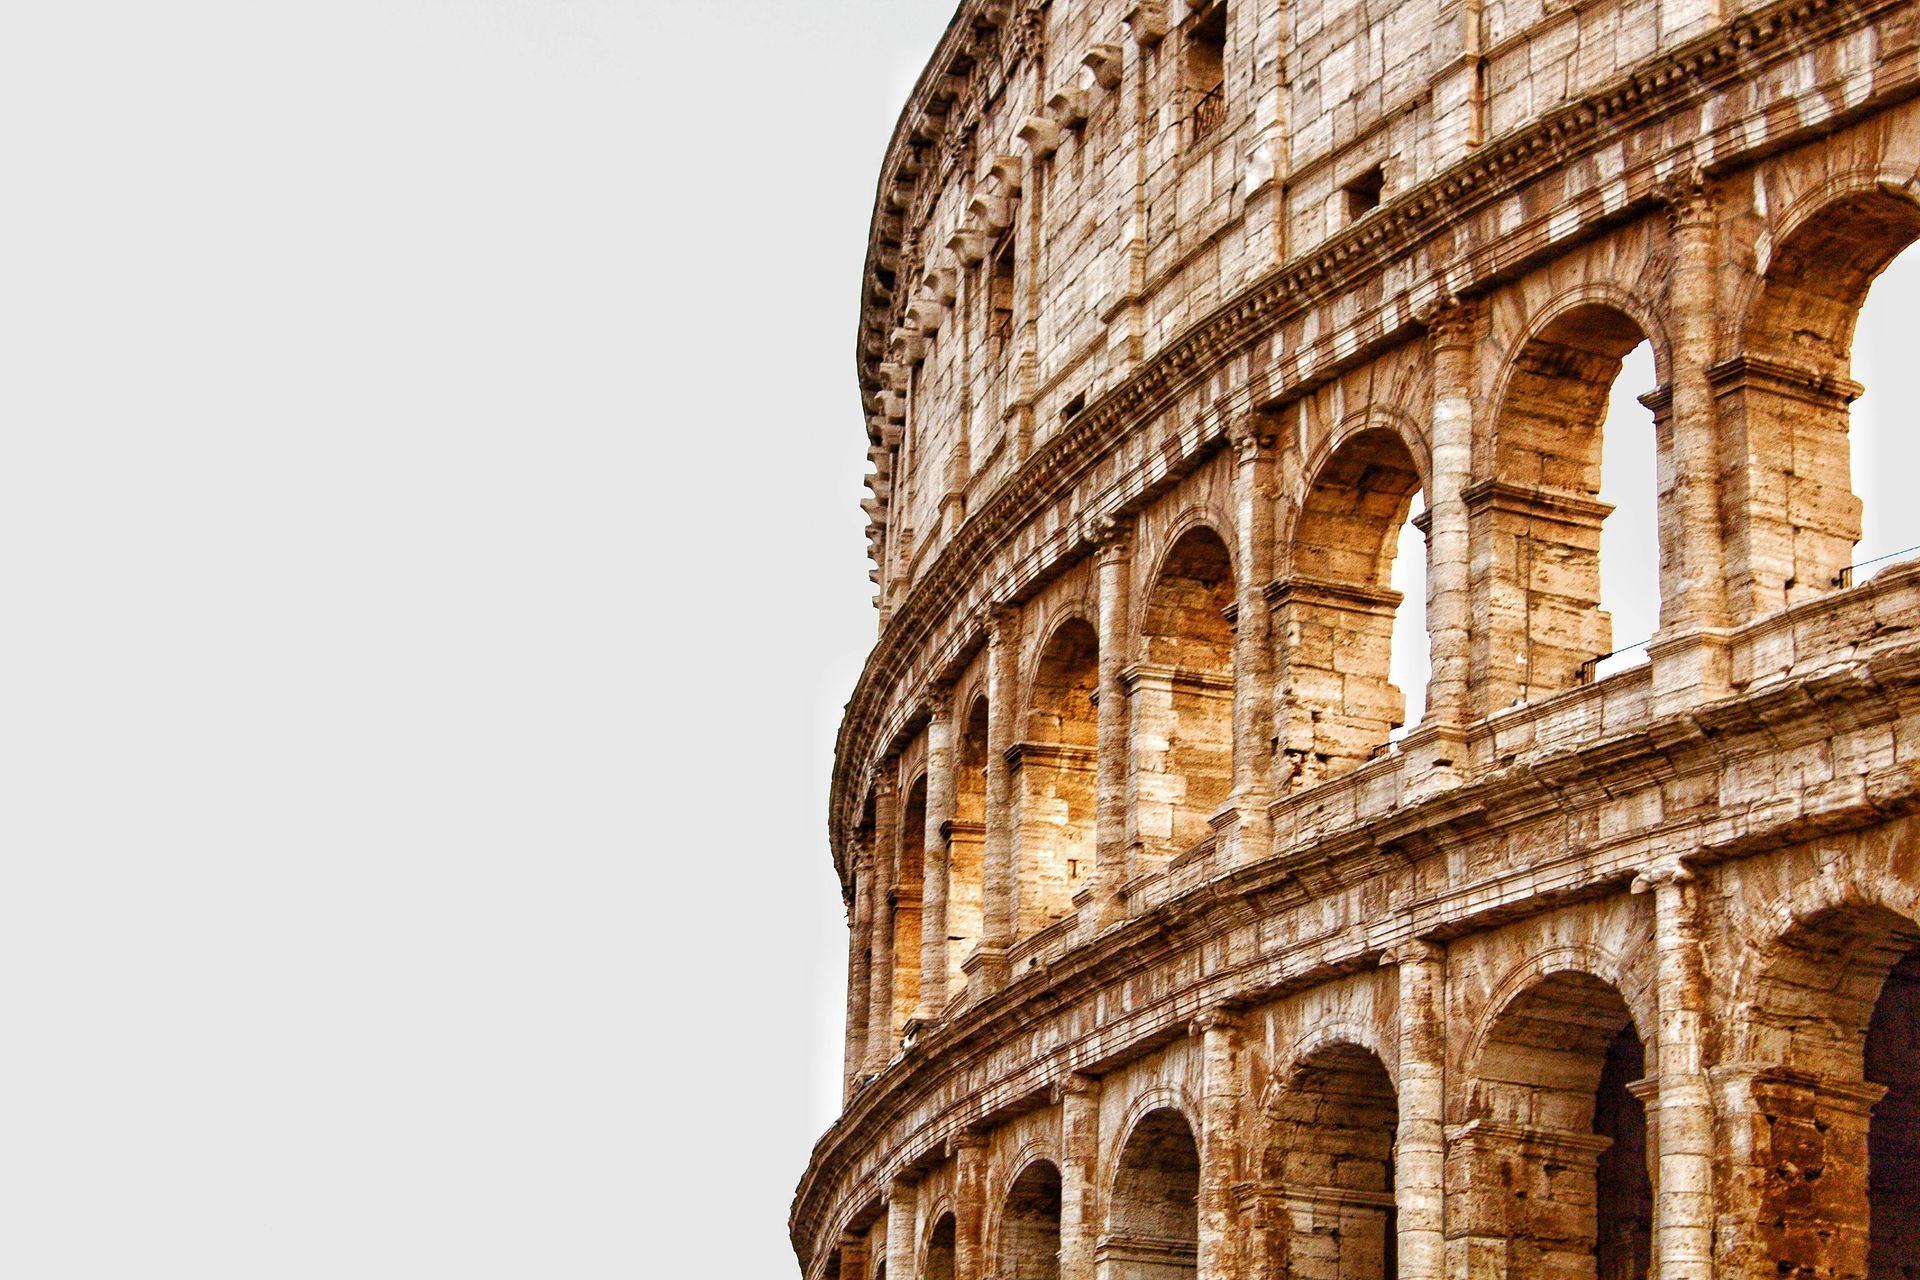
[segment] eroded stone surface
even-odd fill
[[[1176,1280],[1180,1277],[1912,1278],[1920,1245],[1920,566],[1854,584],[1847,418],[1851,324],[1875,273],[1920,233],[1920,10],[1912,0],[1797,0],[1793,3],[1263,0],[967,0],[913,95],[884,164],[865,286],[858,361],[875,467],[869,504],[882,632],[842,725],[830,819],[850,922],[846,1113],[815,1149],[790,1224],[808,1280]],[[1661,624],[1645,665],[1595,680],[1590,661],[1622,640],[1599,605],[1599,439],[1620,358],[1643,340],[1654,350]],[[1416,493],[1424,497],[1432,681],[1418,726],[1389,678],[1395,537]]]

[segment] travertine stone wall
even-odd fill
[[[850,922],[846,1112],[815,1149],[789,1224],[808,1280],[1047,1280],[1834,1277],[1899,1280],[1920,1250],[1920,564],[1855,582],[1848,432],[1852,322],[1876,273],[1920,235],[1920,9],[1913,0],[1387,0],[966,0],[913,93],[881,169],[856,351],[874,470],[869,511],[882,629],[841,728],[829,823]],[[1658,527],[1660,626],[1643,665],[1596,678],[1593,663],[1619,640],[1599,602],[1600,530],[1609,517]],[[1615,517],[1598,496],[1601,433],[1623,355],[1649,345],[1657,510]],[[1390,679],[1396,538],[1417,501],[1426,542],[1428,697],[1418,724]]]

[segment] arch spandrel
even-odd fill
[[[956,684],[955,744],[968,717],[969,664],[1007,660],[1002,745],[1021,758],[1040,658],[1071,613],[1112,646],[1103,694],[1126,684],[1174,544],[1203,524],[1219,534],[1233,571],[1236,622],[1254,597],[1234,523],[1248,509],[1274,529],[1255,559],[1283,609],[1315,480],[1368,432],[1390,430],[1404,446],[1447,569],[1501,561],[1463,514],[1503,482],[1522,497],[1587,484],[1578,459],[1515,478],[1504,445],[1516,383],[1568,353],[1604,361],[1637,332],[1655,353],[1654,433],[1713,422],[1728,576],[1727,681],[1696,698],[1674,662],[1582,685],[1549,680],[1472,704],[1515,660],[1486,640],[1517,614],[1544,636],[1565,619],[1462,572],[1428,577],[1434,641],[1472,689],[1346,773],[1249,787],[1187,858],[1141,859],[1141,796],[1165,781],[1140,770],[1166,727],[1127,718],[1106,739],[1102,849],[1122,845],[1123,884],[1111,908],[1008,938],[1010,978],[979,965],[913,1047],[855,1086],[795,1205],[795,1231],[815,1272],[847,1205],[886,1197],[881,1170],[922,1178],[923,1205],[961,1206],[953,1130],[992,1135],[994,1193],[1015,1173],[999,1155],[1072,1108],[1041,1099],[1064,1069],[1101,1082],[1060,1169],[1090,1185],[1079,1265],[1091,1268],[1118,1161],[1147,1112],[1172,1105],[1192,1136],[1232,1115],[1244,1126],[1291,1063],[1364,1045],[1412,1119],[1431,1237],[1474,1219],[1476,1186],[1439,1184],[1456,1141],[1494,1160],[1560,1151],[1598,1186],[1644,1162],[1630,1103],[1696,1106],[1658,1093],[1655,1031],[1698,1049],[1717,1120],[1800,1114],[1857,1136],[1871,1111],[1870,1088],[1829,1088],[1781,1065],[1807,1052],[1780,1037],[1833,1044],[1860,1019],[1748,1018],[1785,934],[1906,937],[1882,912],[1911,921],[1920,865],[1888,836],[1920,800],[1911,768],[1920,574],[1891,572],[1830,603],[1814,597],[1828,551],[1740,545],[1733,526],[1807,497],[1740,456],[1766,344],[1747,336],[1757,279],[1809,258],[1807,231],[1848,201],[1871,203],[1852,238],[1885,244],[1920,171],[1920,108],[1907,92],[1920,38],[1898,4],[1765,5],[1619,70],[1633,91],[1473,135],[1469,120],[1416,114],[1395,128],[1433,150],[1431,173],[1387,166],[1371,209],[1369,166],[1337,145],[1262,158],[1237,143],[1291,145],[1289,128],[1238,115],[1233,153],[1190,149],[1185,120],[1156,86],[1181,60],[1187,5],[1127,27],[1120,8],[1053,0],[1027,37],[1047,76],[1003,81],[1020,121],[959,88],[939,123],[921,93],[903,125],[929,183],[965,171],[967,192],[883,203],[892,281],[866,286],[869,317],[908,329],[861,350],[870,427],[885,443],[888,401],[875,361],[927,345],[924,394],[968,401],[944,426],[956,447],[906,445],[941,470],[937,534],[926,479],[895,459],[896,495],[874,494],[877,532],[911,506],[913,555],[849,714],[835,779],[834,856],[857,858],[866,777],[888,757],[914,772],[915,699],[936,671]],[[950,306],[928,273],[977,196],[997,193],[1015,172],[1061,280],[1035,279],[1003,386],[966,355],[965,279]],[[1516,1078],[1539,1045],[1502,1040],[1502,1018],[1542,991],[1599,1007],[1576,1074],[1593,1105],[1563,1090],[1521,1117],[1540,1081]],[[1754,1129],[1714,1130],[1712,1242],[1727,1244],[1723,1269],[1767,1271],[1779,1258],[1745,1249],[1769,1169]],[[1655,851],[1692,857],[1707,1004],[1688,1031],[1690,984],[1654,981],[1674,897],[1627,892]],[[1236,643],[1234,746],[1283,739],[1297,724],[1278,687],[1304,664],[1286,638],[1262,651]],[[1534,1254],[1503,1254],[1507,1275],[1540,1274],[1555,1249],[1573,1266],[1601,1248],[1597,1209],[1591,1242],[1517,1218]],[[1075,201],[1139,194],[1155,224],[1067,247],[1057,234],[1107,213]],[[1642,1188],[1623,1182],[1611,1199],[1618,1275],[1673,1271],[1641,1262]],[[969,0],[949,46],[995,50],[1026,4]],[[1198,1036],[1193,1013],[1227,1006],[1267,1019],[1266,1039]],[[1115,519],[1134,527],[1128,570],[1118,576],[1087,531]],[[1709,155],[1707,224],[1669,180]],[[1238,1187],[1215,1170],[1213,1220],[1250,1231]],[[1233,414],[1258,411],[1275,429],[1251,454],[1226,438]],[[1472,112],[1472,86],[1415,79],[1436,111]],[[1320,996],[1364,972],[1378,978],[1371,1014]],[[1520,516],[1599,523],[1599,503],[1576,495]],[[1283,38],[1254,0],[1232,0],[1234,31]],[[1054,93],[1091,83],[1084,121],[1052,119]],[[1138,191],[1124,153],[1141,138],[1165,151]],[[988,646],[986,611],[1013,601],[1012,650]],[[1808,71],[1847,66],[1845,119]],[[1583,350],[1574,329],[1604,313],[1631,322]],[[1569,657],[1607,647],[1576,618],[1560,639]],[[1688,312],[1683,278],[1714,294],[1712,324]],[[1097,587],[1120,581],[1127,608],[1102,619]],[[1841,547],[1848,513],[1836,503],[1817,533]],[[1496,1108],[1483,1081],[1490,1043],[1507,1100]],[[1428,1259],[1497,1245],[1454,1233]],[[1503,31],[1505,67],[1542,33]],[[1181,206],[1153,183],[1178,179],[1199,202]],[[911,332],[928,307],[947,308],[936,334]],[[1405,1026],[1400,998],[1443,1012]],[[1121,162],[1083,188],[1096,150]],[[1328,657],[1344,678],[1357,664],[1351,644]],[[1451,333],[1434,308],[1475,313]],[[1844,978],[1855,1015],[1869,984]],[[1200,191],[1232,169],[1233,195]],[[1739,1073],[1772,1053],[1775,1073]]]

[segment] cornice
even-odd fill
[[[1598,92],[1502,136],[1318,247],[1263,276],[1168,343],[1123,383],[1109,390],[1033,454],[957,531],[890,616],[848,704],[837,744],[829,824],[837,871],[845,878],[844,855],[859,797],[850,795],[861,761],[871,750],[890,691],[933,626],[948,617],[991,558],[1029,516],[1108,456],[1130,429],[1265,332],[1321,303],[1344,296],[1395,258],[1437,238],[1471,214],[1631,128],[1659,120],[1774,62],[1803,54],[1810,42],[1862,25],[1910,0],[1779,0],[1642,63]],[[1551,234],[1544,216],[1492,247],[1470,250],[1410,291],[1412,307],[1392,308],[1375,335],[1276,392],[1273,404],[1292,399],[1404,337],[1441,295],[1462,301],[1568,244],[1569,236]],[[1582,210],[1579,234],[1645,211],[1673,198],[1674,156],[1651,158],[1632,176],[1625,201]],[[957,32],[971,32],[986,0],[963,3],[900,120],[882,177],[882,197],[900,160],[910,123],[947,76],[933,74],[959,50]],[[1817,136],[1894,99],[1884,93],[1810,125],[1720,153],[1702,178],[1746,164],[1795,138]],[[879,359],[860,351],[862,389],[877,388]],[[879,199],[867,266],[870,278],[885,206]]]
[[[827,1210],[844,1200],[849,1162],[877,1145],[916,1108],[962,1080],[966,1099],[940,1113],[891,1156],[910,1163],[951,1133],[980,1129],[1047,1099],[1050,1085],[1066,1072],[1104,1074],[1177,1038],[1211,1009],[1241,1010],[1400,958],[1406,943],[1451,938],[1500,922],[1625,889],[1647,867],[1641,847],[1651,841],[1683,850],[1695,869],[1920,813],[1920,765],[1901,761],[1859,781],[1857,790],[1812,790],[1813,802],[1725,814],[1716,807],[1678,818],[1660,817],[1600,848],[1556,843],[1556,856],[1470,883],[1449,884],[1403,899],[1374,928],[1293,939],[1284,950],[1260,949],[1247,960],[1062,1042],[996,1079],[981,1073],[987,1056],[1018,1039],[1018,1030],[1127,983],[1173,954],[1195,950],[1274,910],[1348,890],[1463,841],[1511,838],[1546,822],[1587,814],[1620,796],[1624,781],[1655,787],[1713,771],[1731,773],[1756,756],[1791,750],[1797,725],[1813,736],[1839,737],[1857,716],[1920,715],[1920,641],[1909,640],[1836,664],[1818,681],[1782,681],[1623,733],[1505,768],[1395,812],[1390,821],[1329,833],[1289,853],[1214,877],[1032,970],[957,1017],[926,1030],[912,1048],[850,1102],[841,1118],[816,1144],[793,1207],[789,1230],[803,1257],[831,1224]],[[1517,897],[1501,892],[1500,877],[1512,876]]]

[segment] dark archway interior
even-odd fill
[[[1123,1153],[1110,1198],[1107,1217],[1108,1230],[1101,1247],[1120,1275],[1151,1275],[1158,1280],[1177,1280],[1194,1275],[1197,1254],[1199,1161],[1198,1145],[1186,1120],[1175,1110],[1164,1108],[1150,1113],[1136,1125]]]
[[[1886,1087],[1887,1092],[1872,1109],[1869,1131],[1869,1245],[1868,1280],[1913,1280],[1920,1275],[1920,950],[1915,950],[1893,967],[1875,1005],[1865,1043],[1865,1078]]]
[[[1041,1160],[1029,1166],[1016,1181],[1008,1196],[1000,1228],[997,1254],[998,1276],[1005,1280],[1059,1280],[1061,1181],[1056,1166]]]
[[[956,1219],[951,1213],[942,1216],[936,1224],[929,1240],[925,1269],[925,1280],[954,1280],[955,1260]]]

